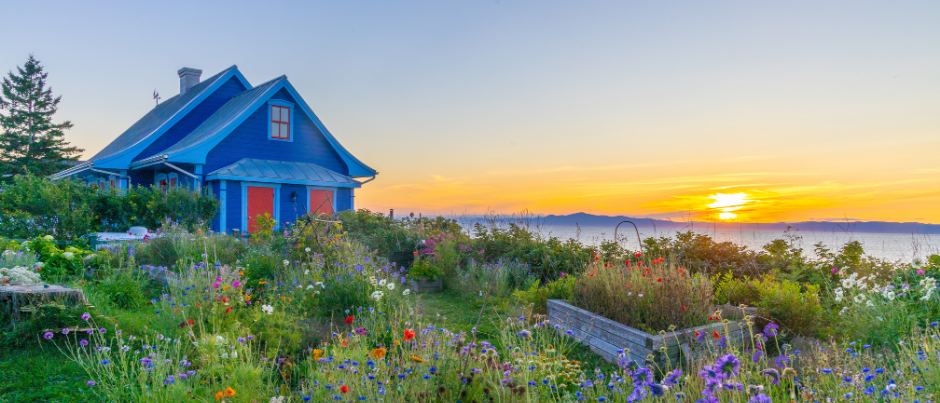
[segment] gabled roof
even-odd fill
[[[244,92],[231,99],[189,134],[174,145],[156,155],[148,157],[134,163],[133,166],[141,166],[164,159],[170,162],[204,164],[207,154],[220,142],[272,96],[282,89],[287,90],[327,140],[348,167],[350,176],[375,176],[377,172],[354,157],[335,139],[289,82],[285,76],[281,76]]]
[[[230,78],[235,76],[247,89],[252,87],[234,65],[188,89],[185,93],[170,98],[159,104],[113,141],[89,160],[94,166],[121,169],[126,168],[132,158],[155,140]]]
[[[361,186],[359,182],[350,177],[311,163],[292,162],[250,159],[246,158],[212,172],[205,176],[207,180],[224,180],[255,181],[269,183],[278,183],[320,186],[357,188]]]

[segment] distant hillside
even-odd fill
[[[561,226],[569,226],[578,225],[588,227],[608,227],[612,228],[622,221],[627,220],[631,221],[640,227],[650,228],[655,226],[659,230],[711,229],[752,231],[757,230],[784,231],[789,224],[795,230],[813,232],[860,232],[875,233],[940,234],[940,224],[929,224],[910,222],[852,221],[845,222],[819,221],[764,223],[724,223],[693,221],[676,221],[620,216],[610,216],[594,215],[586,213],[578,213],[569,215],[550,215],[543,217],[539,220],[542,224]]]

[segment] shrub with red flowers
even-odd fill
[[[666,330],[671,326],[681,329],[694,327],[706,323],[713,304],[713,290],[706,277],[690,275],[686,269],[665,263],[665,258],[653,259],[648,265],[628,265],[624,263],[607,263],[602,259],[595,260],[575,284],[572,299],[574,305],[623,324],[651,333]]]

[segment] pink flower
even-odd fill
[[[924,275],[925,273],[926,272],[922,269],[918,269],[917,272],[918,275]]]
[[[232,286],[234,287],[238,287],[242,284],[237,280],[234,280],[236,281],[233,281]]]
[[[218,282],[214,282],[213,285],[214,288],[220,288],[220,283]]]
[[[834,267],[831,272],[834,274],[836,274],[837,273],[839,269],[838,267]]]

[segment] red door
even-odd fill
[[[310,209],[312,213],[327,215],[333,215],[333,190],[310,189]]]
[[[274,188],[266,187],[255,187],[247,186],[247,211],[248,233],[254,233],[258,229],[257,218],[260,215],[268,214],[268,220],[274,217]]]

